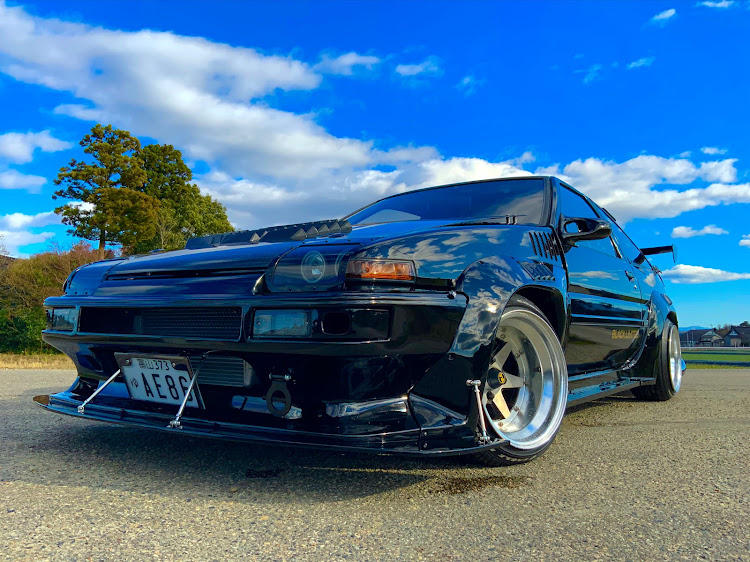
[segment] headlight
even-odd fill
[[[317,283],[325,276],[326,268],[326,261],[324,256],[318,251],[310,251],[303,258],[301,266],[301,273],[303,278],[309,283]]]
[[[56,308],[56,309],[47,309],[47,330],[66,332],[72,332],[76,329],[78,317],[78,310],[75,308]]]
[[[415,281],[416,277],[414,265],[411,261],[385,260],[378,259],[370,260],[364,260],[356,259],[349,261],[346,273],[346,280],[379,280],[409,282]]]
[[[345,269],[343,264],[345,259],[356,246],[346,245],[307,246],[303,245],[287,253],[280,258],[272,274],[267,280],[268,286],[272,292],[286,291],[291,292],[316,291],[326,290],[343,285]]]

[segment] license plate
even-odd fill
[[[117,353],[115,356],[122,373],[131,398],[137,400],[177,406],[181,405],[188,390],[193,375],[188,359],[180,356],[138,355]],[[196,383],[191,391],[186,403],[186,407],[203,408],[203,403]]]

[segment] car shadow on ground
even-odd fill
[[[159,493],[186,500],[209,498],[238,501],[276,502],[293,497],[307,501],[327,502],[371,496],[409,488],[416,495],[439,493],[455,494],[488,486],[513,488],[526,484],[530,479],[517,471],[519,467],[487,468],[461,457],[414,459],[405,457],[348,453],[228,442],[78,419],[44,411],[31,402],[38,391],[29,391],[0,412],[0,426],[8,428],[18,419],[30,420],[22,431],[14,431],[0,442],[0,451],[6,459],[0,465],[0,478],[49,485],[81,486],[135,493]]]

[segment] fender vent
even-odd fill
[[[556,239],[553,235],[547,233],[531,232],[529,234],[534,252],[538,256],[552,260],[559,261],[561,253],[559,246]]]

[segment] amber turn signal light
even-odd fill
[[[346,279],[377,280],[408,281],[414,281],[416,276],[413,262],[405,261],[375,260],[351,260],[348,264],[346,274]]]

